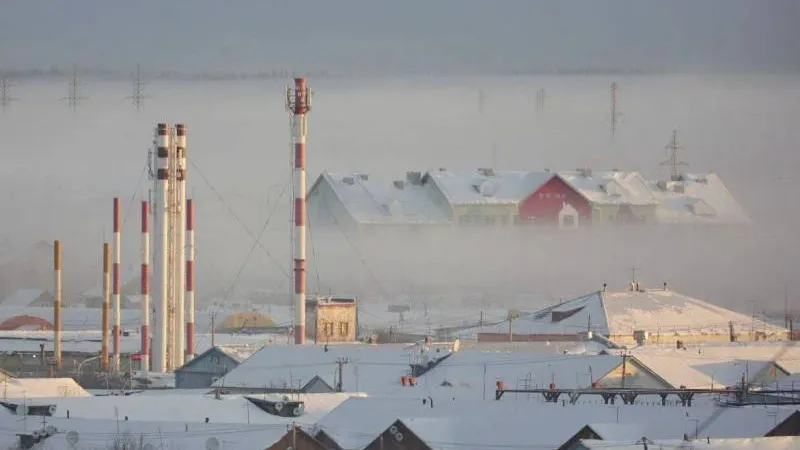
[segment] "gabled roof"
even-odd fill
[[[679,181],[648,181],[648,185],[654,194],[659,204],[656,215],[661,223],[706,223],[747,224],[751,220],[717,174],[711,172],[706,174],[683,174]]]
[[[30,306],[33,302],[41,297],[46,291],[39,289],[19,289],[10,296],[1,302],[0,303],[0,307],[9,307],[24,308]]]
[[[787,331],[782,328],[724,308],[670,290],[658,289],[641,289],[637,291],[607,292],[597,291],[535,312],[522,314],[514,323],[514,332],[541,334],[573,334],[588,330],[604,335],[632,335],[635,330],[644,330],[652,334],[663,333],[696,334],[705,333],[726,334],[729,330],[729,323],[733,321],[735,333],[748,333],[755,323],[756,330],[770,333]]]
[[[345,392],[364,392],[370,394],[391,391],[399,387],[401,377],[410,373],[410,364],[421,355],[419,349],[407,349],[403,346],[387,345],[329,344],[330,345],[286,346],[272,345],[263,347],[217,382],[215,386],[246,389],[298,389],[309,383],[313,378],[318,377],[331,387],[336,386],[338,367],[337,361],[341,358],[347,358],[342,370],[343,374],[342,387]]]
[[[223,346],[217,346],[209,348],[199,355],[184,364],[178,371],[183,370],[194,365],[203,360],[207,357],[216,354],[223,354],[240,364],[258,350],[259,346],[245,345],[227,345]],[[233,369],[231,366],[229,369]]]
[[[433,182],[451,205],[490,204],[518,204],[556,175],[550,172],[514,171],[499,171],[483,169],[475,172],[455,172],[447,170],[430,171],[425,174],[425,182]]]
[[[449,219],[444,212],[434,203],[425,187],[405,181],[398,181],[399,187],[391,182],[376,181],[365,174],[354,173],[350,174],[332,173],[326,171],[322,173],[309,191],[309,196],[319,188],[319,183],[326,182],[356,222],[364,224],[416,224],[449,223]]]
[[[587,199],[591,203],[601,205],[622,205],[643,206],[656,205],[656,199],[642,176],[637,172],[608,171],[604,172],[595,172],[587,170],[557,172],[566,182]]]

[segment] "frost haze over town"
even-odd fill
[[[797,124],[800,120],[799,7],[789,0],[769,1],[757,8],[743,1],[649,3],[508,1],[499,6],[474,0],[430,2],[234,2],[147,2],[13,2],[0,6],[0,212],[0,447],[18,449],[404,449],[580,449],[633,448],[788,449],[800,447],[800,352],[795,345],[800,247],[795,197],[800,189]],[[187,125],[187,195],[196,204],[194,267],[196,308],[194,330],[169,337],[195,349],[165,374],[143,366],[142,354],[160,321],[157,276],[150,280],[149,330],[143,334],[141,201],[157,202],[158,123]],[[103,323],[102,304],[117,299],[103,283],[103,242],[115,251],[111,199],[120,200],[119,346]],[[305,229],[306,344],[296,345],[296,199],[308,195]],[[297,119],[290,116],[300,76],[310,85],[314,105],[308,113],[304,188],[297,188]],[[150,274],[160,248],[154,216],[149,215]],[[53,278],[55,240],[62,249],[60,292]]]

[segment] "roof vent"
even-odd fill
[[[397,180],[393,182],[394,187],[398,189],[403,190],[404,188],[405,182],[402,180]]]
[[[368,181],[369,177],[369,175],[367,174],[358,174],[359,178],[364,181]]]
[[[445,172],[447,170],[446,167],[439,167],[439,172]]]
[[[406,172],[406,179],[410,184],[415,185],[421,185],[422,183],[422,173],[418,171],[414,171],[412,172]]]
[[[578,168],[577,171],[579,174],[585,178],[588,178],[592,176],[592,170],[589,168]]]
[[[343,183],[349,185],[354,185],[355,181],[354,177],[343,177],[342,180]]]
[[[480,168],[476,171],[478,171],[478,173],[484,176],[489,177],[494,176],[495,174],[494,170],[491,168]]]

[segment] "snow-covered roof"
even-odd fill
[[[400,381],[401,377],[410,374],[410,365],[414,362],[423,360],[427,355],[420,353],[420,349],[394,345],[328,344],[330,345],[286,346],[265,346],[214,384],[218,387],[256,389],[299,389],[317,377],[333,388],[336,384],[338,368],[337,361],[344,359],[342,386],[344,392],[364,392],[369,394],[395,391],[401,388]]]
[[[399,186],[391,182],[377,181],[366,175],[357,173],[347,174],[323,172],[320,178],[327,182],[347,210],[356,221],[363,224],[415,224],[450,223],[446,213],[434,203],[426,188],[420,185],[416,185],[404,180],[396,182]]]
[[[113,410],[100,419],[88,419],[53,417],[47,417],[47,425],[55,427],[57,431],[53,436],[47,438],[34,448],[44,448],[54,450],[68,450],[90,448],[104,449],[118,448],[151,448],[168,450],[189,449],[205,449],[209,440],[213,438],[218,442],[220,449],[255,450],[263,450],[278,441],[287,432],[287,425],[281,424],[214,423],[189,423],[179,421],[173,418],[167,421],[148,421],[124,420],[121,413],[118,421]],[[42,429],[43,425],[31,417],[9,415],[0,417],[3,421],[3,432],[0,436],[0,447],[5,448],[18,448],[19,439],[15,434]],[[72,431],[77,432],[78,442],[74,447],[67,438],[76,435]]]
[[[2,397],[9,399],[16,398],[20,399],[25,398],[51,398],[55,397],[72,398],[90,397],[90,394],[84,389],[72,378],[9,378],[0,388]]]
[[[782,436],[780,437],[763,437],[728,439],[708,439],[702,438],[690,441],[676,440],[648,440],[649,448],[659,449],[663,448],[667,449],[720,450],[788,450],[800,448],[800,437],[794,436]],[[637,441],[581,440],[582,446],[588,449],[617,450],[640,450],[644,447],[641,442]]]
[[[782,328],[753,318],[671,290],[641,289],[617,292],[594,292],[535,312],[522,314],[514,323],[514,331],[518,333],[557,334],[574,334],[589,329],[603,335],[632,335],[635,330],[643,330],[653,334],[699,334],[703,333],[726,334],[729,330],[729,323],[733,321],[735,333],[749,333],[754,326],[756,330],[771,333],[787,332]]]
[[[622,363],[622,357],[615,355],[536,355],[512,352],[494,352],[474,350],[461,350],[443,361],[429,372],[419,377],[416,389],[439,394],[445,397],[476,399],[493,397],[497,381],[503,381],[507,389],[524,389],[547,388],[552,381],[557,387],[566,389],[589,388],[594,381],[598,381]]]
[[[556,174],[548,172],[484,170],[473,172],[455,172],[447,170],[430,171],[425,174],[426,182],[432,181],[445,197],[451,205],[487,204],[517,204],[526,198],[552,178]]]
[[[29,288],[31,289],[20,289],[16,291],[11,295],[0,303],[0,306],[14,308],[23,308],[28,306],[45,293],[45,291],[41,289]]]
[[[681,181],[648,181],[648,185],[658,201],[657,216],[660,223],[680,223],[745,224],[749,223],[750,219],[742,207],[736,200],[718,175],[712,172],[705,174],[687,174],[681,175]]]
[[[246,344],[241,344],[239,345],[223,345],[215,347],[222,352],[236,361],[240,363],[244,361],[251,356],[262,347],[258,345]]]
[[[596,172],[586,170],[557,172],[565,181],[584,196],[590,203],[602,205],[633,205],[637,206],[656,205],[656,199],[642,176],[637,172],[624,172],[618,171]]]
[[[537,397],[506,395],[499,401],[491,400],[452,399],[444,396],[434,399],[433,408],[428,398],[423,404],[424,394],[417,398],[377,397],[349,398],[316,423],[314,430],[322,430],[343,448],[363,448],[398,419],[434,448],[523,448],[531,443],[531,436],[536,436],[536,446],[555,448],[563,444],[588,423],[617,440],[633,440],[645,435],[654,439],[681,439],[685,433],[692,436],[697,425],[715,414],[719,416],[705,431],[704,436],[723,438],[739,438],[761,436],[796,411],[798,407],[754,407],[728,408],[720,415],[717,409],[696,402],[692,407],[669,406],[665,407],[639,404],[621,406],[592,403],[580,403],[576,405],[543,402]],[[458,446],[446,445],[455,443],[464,444]]]
[[[55,404],[58,408],[53,416],[65,418],[68,410],[71,418],[104,419],[119,414],[120,418],[127,416],[129,420],[140,421],[164,422],[175,421],[194,423],[202,423],[207,417],[210,423],[233,423],[244,424],[248,423],[289,425],[293,423],[310,425],[316,422],[353,394],[342,393],[293,395],[292,398],[304,402],[305,406],[303,414],[297,417],[281,417],[265,412],[240,395],[223,395],[218,399],[212,394],[194,394],[172,395],[167,391],[162,391],[162,395],[157,396],[136,394],[124,396],[116,395],[61,398],[27,401],[28,405],[45,404]]]
[[[636,359],[674,386],[685,385],[691,388],[702,388],[731,386],[741,382],[742,374],[748,374],[751,378],[770,367],[773,361],[781,368],[791,373],[800,373],[800,347],[788,342],[750,343],[727,343],[685,344],[687,350],[677,349],[675,345],[647,345],[635,348],[630,352]],[[776,368],[774,381],[783,386],[785,378],[780,377],[780,370]]]

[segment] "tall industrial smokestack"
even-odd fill
[[[62,294],[61,249],[60,241],[55,239],[54,244],[54,300],[53,304],[54,310],[54,355],[56,370],[60,369],[62,364],[62,321],[61,316]]]
[[[305,78],[294,78],[294,86],[287,87],[286,102],[286,108],[292,115],[292,141],[294,149],[294,223],[295,227],[294,246],[294,322],[295,344],[300,345],[305,343],[305,306],[306,302],[305,291],[306,286],[305,247],[306,205],[305,199],[306,189],[306,141],[307,129],[306,114],[311,110],[311,94],[310,89],[306,84]]]
[[[103,291],[102,314],[102,326],[101,364],[104,371],[108,371],[109,367],[109,324],[110,302],[110,271],[111,249],[109,243],[103,243]]]
[[[174,293],[175,303],[174,308],[173,339],[174,347],[171,354],[173,358],[173,369],[180,367],[184,364],[185,350],[185,306],[184,302],[185,280],[185,266],[182,262],[185,258],[186,234],[186,215],[185,211],[186,199],[186,162],[187,130],[185,124],[175,124],[175,160],[177,164],[175,174],[177,186],[174,216],[175,243],[174,268]]]
[[[154,317],[155,327],[153,334],[153,353],[152,370],[160,373],[167,372],[167,334],[169,330],[167,321],[168,317],[168,260],[167,255],[169,247],[168,225],[169,221],[168,187],[169,163],[169,140],[168,127],[166,123],[159,123],[157,127],[156,146],[156,166],[157,170],[153,214],[154,218],[155,248],[153,266],[152,283],[155,288],[153,292],[153,299],[156,305]]]
[[[186,238],[187,242],[186,255],[186,295],[185,300],[187,304],[188,312],[188,316],[186,326],[186,361],[191,359],[196,355],[195,346],[195,270],[194,264],[195,256],[195,241],[194,226],[195,216],[193,199],[187,199],[186,204]]]
[[[141,231],[142,235],[141,244],[142,245],[140,282],[142,299],[141,347],[141,359],[142,369],[146,374],[149,370],[150,365],[149,332],[150,301],[149,282],[149,261],[150,257],[149,242],[149,206],[148,201],[142,201],[141,208]]]
[[[114,241],[112,274],[113,278],[113,302],[114,322],[112,334],[113,336],[113,371],[120,371],[121,308],[121,278],[120,274],[121,260],[121,216],[120,199],[116,196],[113,200],[113,235]]]

